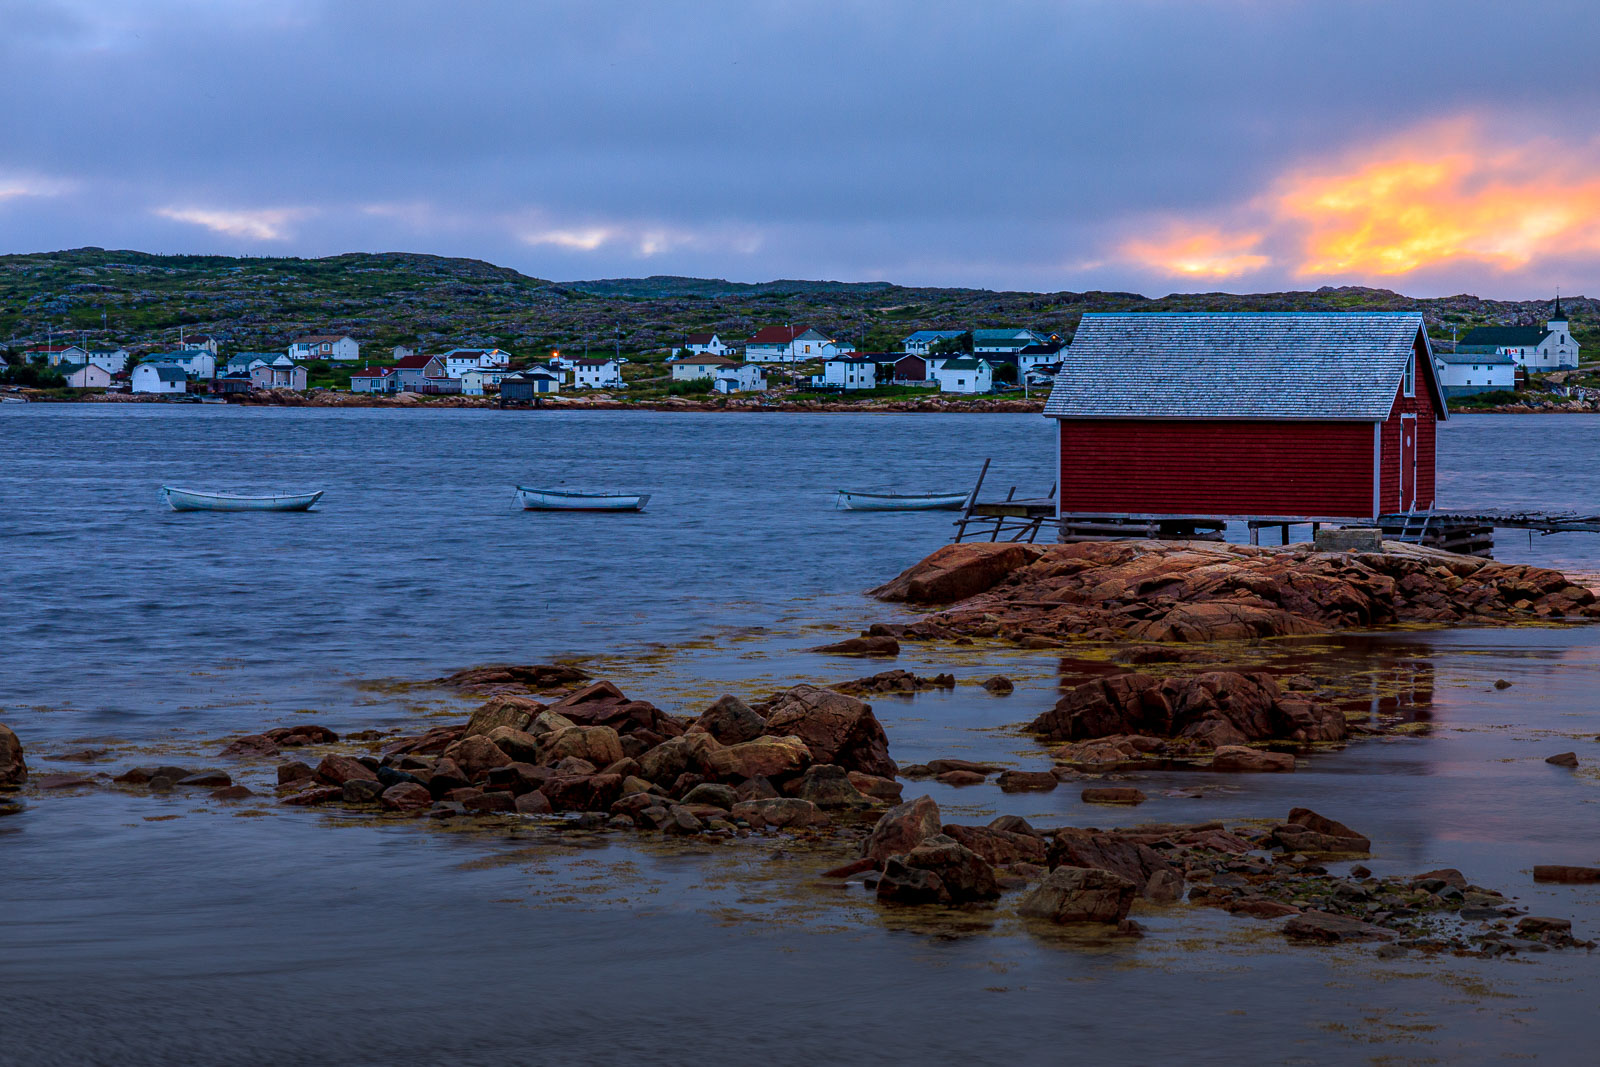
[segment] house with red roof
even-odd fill
[[[733,346],[726,344],[714,333],[693,333],[688,335],[684,345],[673,349],[672,356],[678,358],[684,355],[699,356],[711,355],[716,356],[726,356],[734,350]]]
[[[419,392],[425,379],[442,379],[448,376],[442,358],[425,354],[417,354],[398,359],[392,368],[396,376],[393,391]]]
[[[794,326],[766,326],[745,342],[745,358],[747,362],[772,362],[791,363],[828,358],[855,352],[854,346],[830,337],[815,328]]]
[[[361,393],[389,393],[398,392],[400,386],[398,373],[394,367],[369,367],[352,373],[350,383],[352,392]]]

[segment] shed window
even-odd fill
[[[1415,395],[1415,357],[1413,354],[1407,361],[1403,382],[1403,394],[1409,397]]]

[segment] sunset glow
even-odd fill
[[[1235,278],[1273,265],[1300,277],[1392,277],[1452,264],[1468,264],[1499,272],[1518,271],[1542,257],[1600,253],[1600,179],[1593,178],[1600,155],[1593,146],[1524,138],[1513,140],[1495,137],[1471,122],[1457,121],[1426,126],[1333,163],[1322,162],[1296,167],[1244,204],[1226,210],[1243,221],[1237,231],[1195,222],[1168,238],[1126,240],[1120,247],[1122,259],[1178,278]]]
[[[1255,250],[1261,239],[1260,233],[1227,234],[1217,229],[1202,230],[1182,229],[1161,240],[1132,240],[1122,246],[1121,253],[1126,259],[1176,275],[1198,278],[1219,278],[1235,276],[1262,268],[1272,261]]]

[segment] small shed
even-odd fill
[[[1043,413],[1057,421],[1059,468],[1058,516],[1201,517],[1254,520],[1363,521],[1435,505],[1435,427],[1448,413],[1420,313],[1134,314],[1084,314]]]

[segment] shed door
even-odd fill
[[[1416,503],[1417,445],[1417,423],[1415,414],[1403,414],[1401,418],[1401,444],[1399,458],[1400,467],[1399,476],[1400,495],[1399,508],[1403,511],[1409,511]]]

